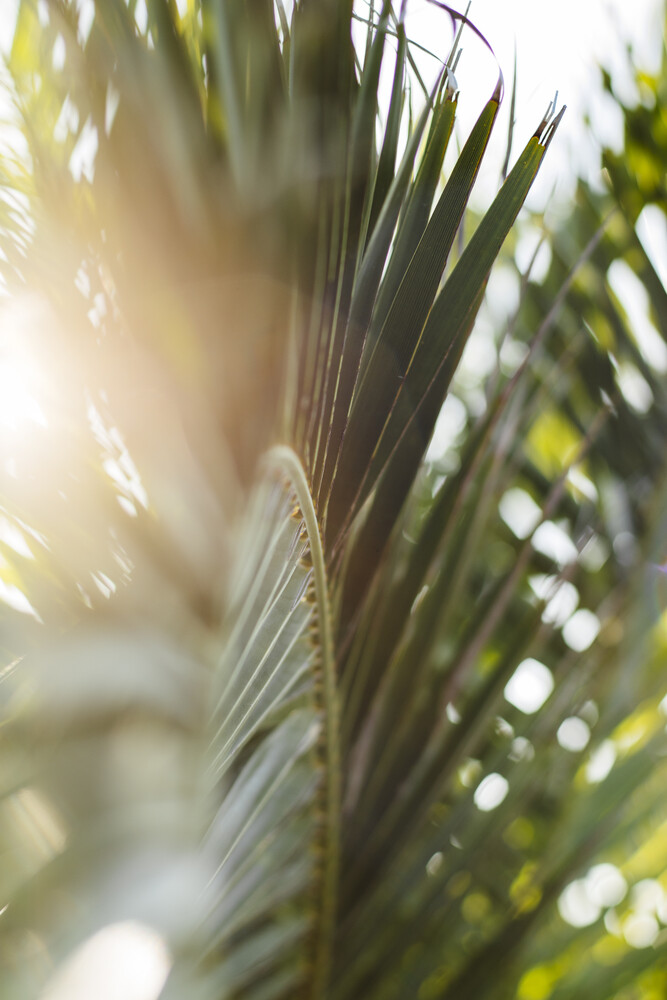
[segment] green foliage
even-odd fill
[[[365,45],[351,42],[352,3],[304,0],[287,9],[266,0],[160,0],[83,3],[22,1],[8,71],[25,147],[3,165],[0,269],[13,306],[4,312],[43,369],[49,422],[7,455],[2,511],[3,683],[0,958],[9,998],[76,996],[67,972],[97,931],[134,920],[158,931],[171,956],[164,998],[510,999],[653,997],[664,989],[667,858],[664,854],[664,607],[667,294],[634,225],[647,204],[665,212],[660,163],[663,77],[643,80],[644,104],[626,109],[626,156],[604,155],[611,189],[602,195],[580,184],[570,216],[550,236],[551,264],[542,283],[519,271],[505,245],[561,117],[550,108],[467,241],[468,202],[503,97],[501,80],[450,169],[442,169],[457,114],[456,41],[429,94],[416,95],[408,20],[387,1],[368,18]],[[488,339],[492,371],[474,353],[494,316],[493,294],[481,305],[498,256],[521,295],[517,313]],[[617,280],[630,269],[645,289],[653,332],[635,330]],[[511,693],[516,670],[550,684],[532,706]],[[439,456],[427,450],[441,413],[459,416]],[[107,951],[100,959],[110,975],[128,954]],[[392,83],[385,107],[378,86],[386,62]]]

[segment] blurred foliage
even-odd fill
[[[500,81],[451,168],[442,169],[458,105],[456,37],[429,92],[416,71],[405,10],[374,4],[352,44],[350,1],[176,0],[22,0],[8,68],[12,148],[0,172],[3,425],[0,588],[3,654],[0,831],[0,956],[4,997],[73,1000],[92,989],[71,980],[95,934],[130,920],[154,929],[169,949],[149,998],[468,998],[644,1000],[665,995],[667,902],[665,774],[667,295],[650,237],[665,241],[665,64],[656,78],[640,74],[638,106],[625,108],[624,155],[604,154],[604,187],[579,186],[569,214],[545,237],[543,217],[515,221],[560,119],[550,107],[481,219],[466,208],[503,95]],[[550,257],[541,281],[518,269],[515,253],[522,238]],[[126,943],[96,955],[105,978],[132,966]],[[378,91],[383,62],[391,69],[391,94]]]

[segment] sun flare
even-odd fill
[[[48,422],[40,405],[32,393],[30,387],[30,371],[26,372],[22,364],[16,360],[10,358],[0,362],[0,423],[3,427],[13,431],[19,430],[26,422],[32,422],[44,427],[48,426]]]
[[[46,376],[30,347],[30,324],[34,319],[34,309],[30,304],[15,301],[0,312],[0,431],[11,433],[11,442],[15,445],[15,435],[26,431],[31,424],[47,429],[49,424],[43,408],[43,399]]]

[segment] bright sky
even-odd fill
[[[2,0],[0,7],[0,49],[3,53],[7,52],[12,38],[16,16],[16,12],[18,4],[18,0]]]
[[[556,185],[561,198],[567,197],[575,172],[584,172],[593,180],[597,173],[599,147],[582,122],[587,111],[593,120],[593,132],[600,141],[619,148],[622,136],[622,118],[613,100],[602,93],[596,64],[603,64],[610,72],[619,98],[631,104],[637,99],[626,51],[629,42],[638,65],[654,71],[658,69],[662,47],[662,0],[561,0],[557,3],[542,0],[473,0],[469,15],[493,47],[505,76],[506,92],[502,117],[496,128],[495,142],[500,163],[504,155],[516,45],[518,81],[515,138],[515,155],[536,128],[556,90],[559,94],[559,108],[564,102],[569,108],[533,191],[530,203],[538,207]],[[462,41],[463,52],[456,74],[460,87],[459,116],[466,132],[485,100],[491,95],[498,74],[492,57],[477,38],[465,32]],[[447,15],[425,0],[411,0],[408,6],[410,35],[440,55],[448,49],[451,32]],[[449,5],[464,13],[466,0],[449,0]],[[483,200],[492,192],[482,192]],[[427,57],[421,65],[428,67]]]

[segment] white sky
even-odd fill
[[[18,0],[0,0],[0,51],[7,52],[11,43],[15,23]]]
[[[539,123],[557,89],[559,93],[559,108],[564,102],[569,107],[528,202],[535,207],[543,205],[554,186],[561,198],[567,198],[577,172],[586,174],[593,181],[597,175],[599,146],[583,124],[584,114],[591,113],[594,134],[600,141],[619,148],[622,137],[622,119],[613,101],[602,93],[597,65],[602,63],[610,72],[619,97],[630,103],[637,100],[625,48],[630,42],[637,64],[656,72],[662,51],[662,0],[502,0],[474,0],[468,16],[489,40],[504,72],[506,90],[503,111],[495,131],[496,162],[502,163],[507,135],[515,46],[517,54],[517,102],[513,154],[518,153]],[[498,74],[493,59],[481,42],[469,32],[462,37],[463,53],[455,76],[460,86],[459,115],[464,136],[493,89]],[[426,0],[411,0],[408,7],[409,35],[441,55],[450,48],[451,30],[448,16]],[[467,0],[448,0],[450,6],[464,13]],[[481,177],[481,201],[487,201],[490,192]],[[488,187],[494,186],[498,167],[488,173]],[[426,56],[420,65],[426,72],[430,62]]]

